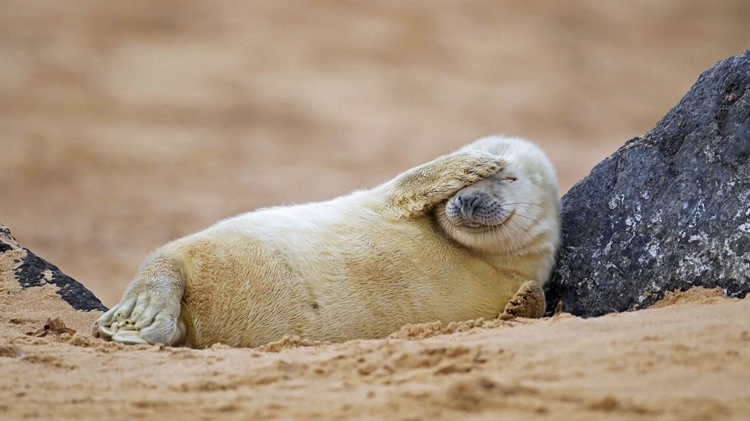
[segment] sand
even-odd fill
[[[51,286],[20,291],[6,275],[0,286],[0,418],[5,419],[482,419],[645,419],[747,420],[750,415],[750,300],[725,299],[721,290],[694,289],[671,294],[651,309],[585,319],[562,313],[546,319],[478,320],[442,326],[438,323],[406,326],[386,339],[352,341],[340,344],[321,344],[290,337],[257,349],[235,349],[219,344],[204,350],[141,345],[127,346],[92,338],[89,332],[90,324],[101,312],[75,312],[58,298]],[[73,332],[39,334],[49,318],[59,318]]]

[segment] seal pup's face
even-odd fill
[[[503,157],[507,165],[493,176],[482,180],[461,190],[446,202],[436,207],[436,221],[447,235],[466,247],[483,253],[513,255],[520,255],[559,245],[559,202],[556,177],[551,163],[542,151],[533,144],[522,139],[494,136],[478,140],[460,150],[479,150]]]

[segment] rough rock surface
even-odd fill
[[[51,284],[58,287],[57,294],[75,309],[85,311],[95,310],[106,311],[107,309],[94,294],[79,283],[63,273],[55,266],[37,256],[27,249],[20,246],[12,236],[8,228],[0,224],[0,276],[4,279],[14,279],[24,289]]]
[[[721,287],[731,297],[744,297],[750,290],[750,49],[743,54],[723,60],[702,73],[695,84],[675,107],[645,135],[632,139],[611,156],[596,166],[588,176],[574,186],[562,199],[563,240],[556,269],[547,287],[549,313],[561,299],[565,310],[579,316],[592,316],[647,307],[663,296],[664,292],[677,289],[686,290],[692,286]]]

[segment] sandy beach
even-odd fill
[[[748,2],[615,2],[402,2],[341,4],[328,2],[2,2],[0,17],[0,220],[22,244],[92,290],[107,307],[116,303],[146,255],[154,248],[236,214],[266,206],[324,200],[378,184],[479,137],[497,133],[527,137],[546,150],[557,169],[561,195],[624,142],[649,130],[685,93],[703,69],[750,46]],[[90,336],[90,324],[102,313],[74,311],[56,295],[52,286],[22,290],[11,278],[13,258],[0,261],[0,419],[431,419],[750,420],[750,301],[724,298],[721,291],[697,289],[669,295],[653,308],[583,320],[566,313],[540,320],[478,320],[443,326],[432,324],[407,326],[385,339],[318,345],[293,336],[257,349],[234,349],[220,345],[201,350],[108,343]]]
[[[58,298],[51,286],[20,291],[3,278],[0,300],[0,397],[0,413],[3,419],[385,419],[411,420],[434,419],[747,420],[750,405],[750,300],[724,299],[721,290],[693,289],[683,293],[671,294],[651,309],[583,320],[565,313],[539,320],[487,321],[477,320],[442,326],[438,324],[408,325],[386,339],[347,342],[342,344],[312,344],[293,336],[257,349],[233,349],[219,344],[204,350],[141,345],[127,346],[92,338],[88,329],[100,312],[75,312]],[[60,318],[67,328],[77,331],[36,336],[49,317]]]

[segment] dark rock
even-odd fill
[[[632,139],[593,169],[590,175],[575,185],[562,199],[563,242],[558,255],[558,264],[547,287],[549,311],[562,299],[565,311],[581,316],[594,316],[647,307],[663,296],[664,292],[678,289],[685,290],[693,286],[720,287],[731,297],[745,297],[750,287],[750,49],[743,54],[723,60],[702,73],[695,84],[675,107],[644,136]]]
[[[55,266],[37,256],[27,249],[20,246],[12,236],[8,228],[0,224],[0,254],[3,258],[0,262],[4,263],[0,269],[0,276],[12,278],[24,289],[42,286],[46,284],[51,284],[58,287],[57,294],[75,309],[85,311],[95,310],[106,311],[107,309],[94,294],[79,283],[63,273]]]

